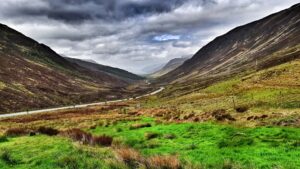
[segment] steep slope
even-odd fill
[[[64,58],[71,62],[76,64],[80,65],[80,66],[90,70],[93,71],[106,74],[110,76],[117,77],[115,78],[121,79],[127,82],[132,82],[138,80],[142,80],[143,78],[139,76],[124,70],[117,68],[107,66],[99,64],[96,62],[85,61],[83,60],[71,58]]]
[[[154,78],[156,78],[164,75],[179,67],[181,65],[187,60],[189,59],[186,57],[184,58],[176,58],[169,61],[164,67],[157,71],[151,74],[149,77]]]
[[[88,69],[68,61],[56,53],[48,47],[35,41],[12,29],[4,25],[0,25],[0,108],[0,112],[4,112],[19,111],[29,109],[49,107],[82,102],[89,102],[97,100],[106,99],[106,97],[120,97],[125,96],[127,92],[122,88],[128,85],[128,81],[122,79],[103,72]]]
[[[252,71],[256,69],[260,69],[280,64],[295,58],[299,58],[300,50],[300,3],[287,9],[262,19],[240,27],[235,28],[226,34],[217,38],[199,50],[191,59],[187,61],[181,66],[160,78],[159,81],[166,82],[180,83],[188,80],[197,81],[201,81],[204,79],[213,79],[222,78],[227,76],[245,71]]]

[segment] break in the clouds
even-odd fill
[[[84,59],[93,59],[99,63],[119,67],[137,73],[149,73],[142,70],[162,64],[173,58],[191,56],[215,37],[225,33],[235,27],[258,19],[293,5],[299,2],[299,0],[196,0],[29,0],[2,0],[0,4],[0,22],[9,26],[41,42],[46,44],[62,55],[72,57]]]

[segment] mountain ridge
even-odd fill
[[[120,78],[121,75],[117,76],[113,76],[107,73],[92,70],[73,63],[62,57],[49,47],[36,41],[13,29],[1,23],[0,28],[0,95],[0,112],[21,111],[29,109],[36,109],[68,105],[78,103],[82,103],[105,100],[107,98],[118,98],[125,97],[131,92],[125,88],[133,82],[139,80],[138,78],[128,80],[128,77]]]
[[[108,66],[99,64],[96,62],[91,62],[79,59],[65,57],[65,59],[73,63],[77,64],[82,67],[95,71],[105,73],[112,76],[119,78],[127,82],[131,82],[135,80],[141,80],[145,79],[137,75],[122,69]]]
[[[184,62],[190,58],[186,57],[182,57],[180,58],[176,58],[172,59],[168,62],[159,70],[149,75],[149,77],[153,78],[157,78],[166,74],[175,69],[184,63]]]
[[[211,78],[220,77],[248,70],[260,69],[265,67],[274,66],[299,57],[300,31],[300,4],[296,4],[290,8],[268,16],[264,18],[235,28],[223,35],[217,37],[212,41],[203,47],[190,59],[176,69],[161,77],[156,81],[161,81],[167,83],[180,83],[191,80],[197,80],[205,78]]]

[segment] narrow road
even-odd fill
[[[33,114],[49,112],[54,112],[54,111],[70,109],[83,108],[91,106],[102,105],[109,103],[116,103],[131,100],[135,99],[133,98],[129,98],[127,99],[123,99],[110,101],[94,103],[69,106],[54,108],[45,109],[39,110],[30,111],[26,112],[19,112],[15,113],[5,114],[0,115],[0,118],[13,117],[17,116]],[[159,93],[165,89],[164,87],[159,87],[161,88],[151,93],[136,97],[136,99],[137,99],[148,96],[154,95]]]

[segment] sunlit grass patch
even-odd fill
[[[107,128],[99,127],[91,131],[96,134],[109,134],[115,138],[122,141],[126,145],[134,148],[138,150],[144,155],[148,156],[169,154],[171,155],[178,154],[180,158],[195,163],[200,162],[202,166],[212,166],[212,168],[222,168],[222,164],[227,164],[230,159],[234,159],[233,165],[239,165],[245,168],[252,166],[259,168],[278,166],[285,168],[300,165],[297,158],[300,153],[300,147],[297,146],[300,139],[300,130],[291,128],[268,127],[246,128],[240,128],[227,125],[223,125],[211,123],[185,123],[157,124],[153,122],[151,127],[134,130],[129,130],[128,126],[134,122],[122,122]],[[149,138],[145,136],[153,132],[156,136]],[[119,132],[115,132],[114,128],[124,128]],[[172,138],[164,137],[172,132]],[[278,159],[278,154],[282,155]],[[274,161],[269,161],[272,159],[277,159]],[[143,119],[138,122],[144,122]]]

